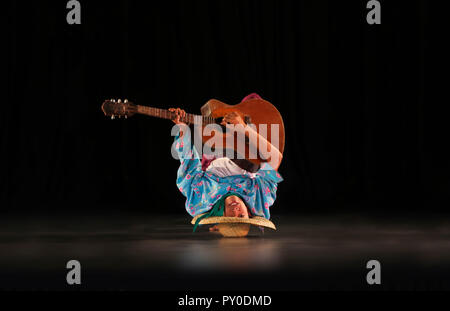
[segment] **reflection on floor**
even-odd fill
[[[254,227],[247,238],[223,238],[217,233],[210,233],[205,226],[194,234],[187,216],[124,215],[116,214],[115,216],[83,215],[36,217],[2,217],[0,221],[0,289],[73,289],[66,284],[66,262],[74,258],[82,264],[82,289],[199,290],[213,290],[217,289],[234,290],[296,290],[373,289],[366,283],[366,263],[373,258],[381,262],[382,284],[378,289],[450,289],[450,223],[442,217],[396,219],[389,221],[379,218],[363,218],[350,215],[330,216],[275,216],[272,220],[279,227],[277,231],[266,229],[264,234]]]

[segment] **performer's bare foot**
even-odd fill
[[[217,232],[219,230],[217,226],[218,225],[214,225],[208,229],[210,230],[208,231],[213,232]]]

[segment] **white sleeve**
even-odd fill
[[[256,175],[255,173],[251,173],[241,168],[227,157],[222,157],[212,161],[206,170],[207,172],[215,175],[219,177],[224,177],[238,175],[246,175],[253,179]]]

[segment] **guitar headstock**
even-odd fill
[[[105,100],[102,105],[101,108],[104,114],[112,119],[116,117],[122,117],[122,116],[126,118],[131,116],[135,114],[137,111],[137,106],[131,102],[130,102],[126,99],[122,102],[121,98],[117,100],[113,99],[112,99],[110,100]]]

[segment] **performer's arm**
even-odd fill
[[[259,152],[264,154],[266,153],[271,154],[267,160],[267,161],[274,170],[277,170],[280,164],[282,159],[282,155],[278,148],[277,148],[270,142],[251,127],[246,125],[242,118],[238,114],[233,112],[224,116],[221,124],[224,125],[231,123],[232,124],[239,124],[243,126],[242,128],[236,127],[237,131],[243,130],[245,135],[249,138],[249,144],[256,148]],[[266,150],[260,149],[264,145]]]
[[[175,132],[171,132],[176,137],[174,144],[175,150],[178,154],[178,158],[181,160],[196,160],[192,163],[196,165],[200,162],[200,157],[198,152],[195,147],[191,143],[191,135],[189,127],[185,123],[180,120],[186,116],[186,112],[179,108],[171,108],[168,110],[176,114],[172,120],[178,127]]]

